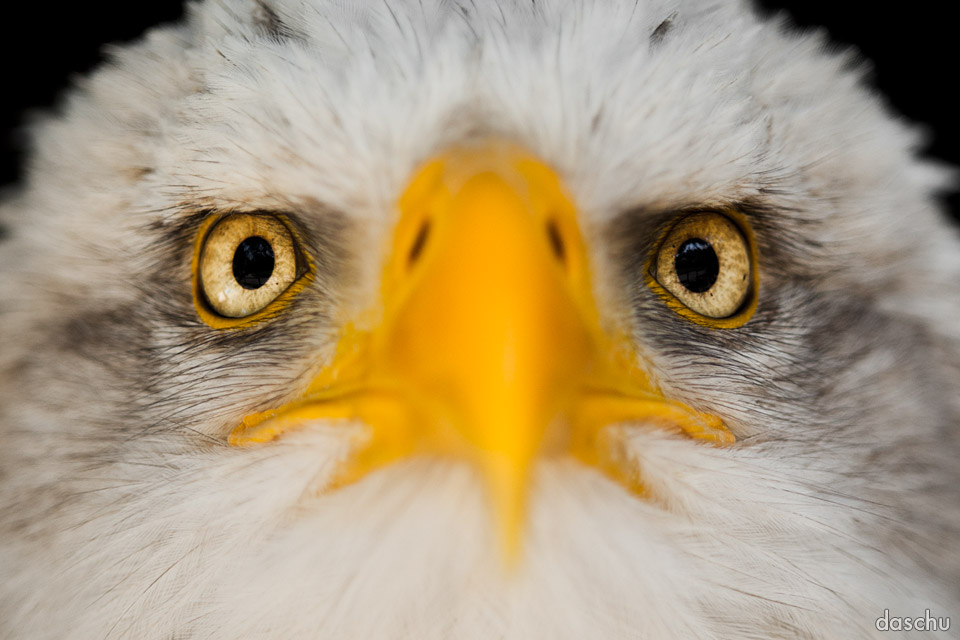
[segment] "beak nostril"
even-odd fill
[[[414,241],[411,246],[408,256],[408,266],[412,267],[416,262],[422,253],[428,239],[430,228],[430,224],[429,220],[424,220],[418,231]]]
[[[566,248],[555,220],[551,219],[547,223],[547,233],[551,247],[556,258],[563,264],[566,262]]]

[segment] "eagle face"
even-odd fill
[[[317,0],[193,4],[183,24],[159,28],[123,51],[72,94],[63,114],[35,125],[35,152],[25,186],[3,203],[2,327],[10,339],[1,356],[0,630],[5,637],[711,638],[870,637],[881,615],[960,615],[960,470],[960,243],[933,204],[932,193],[948,184],[945,171],[916,158],[917,135],[890,117],[844,56],[827,53],[819,37],[789,33],[734,0],[519,3],[406,2],[356,6]]]

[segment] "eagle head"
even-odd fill
[[[186,18],[121,49],[70,94],[63,110],[33,124],[33,152],[24,184],[4,200],[0,324],[8,339],[0,356],[0,636],[37,638],[871,638],[883,616],[960,616],[960,242],[932,197],[949,183],[946,170],[917,157],[918,135],[887,112],[849,59],[734,0],[460,1],[205,0],[189,5]]]

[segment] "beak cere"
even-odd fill
[[[498,144],[454,150],[423,166],[399,201],[400,215],[382,280],[380,321],[373,330],[346,329],[334,358],[296,402],[249,416],[229,435],[231,445],[263,443],[317,420],[357,419],[369,426],[367,436],[343,468],[338,483],[349,483],[396,459],[418,454],[448,455],[473,462],[487,480],[506,558],[517,556],[531,472],[538,456],[567,454],[598,467],[635,492],[643,491],[636,477],[614,451],[606,427],[621,422],[637,422],[678,431],[719,444],[734,441],[721,420],[664,398],[637,367],[626,341],[603,331],[592,292],[587,254],[573,208],[554,173],[540,161],[513,147]]]

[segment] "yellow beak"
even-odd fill
[[[643,488],[613,450],[604,429],[616,423],[637,422],[672,429],[719,444],[734,440],[720,420],[664,398],[633,363],[636,358],[625,341],[602,328],[592,291],[587,254],[573,208],[554,173],[538,160],[505,144],[454,150],[424,166],[399,201],[400,216],[382,279],[382,317],[375,329],[345,329],[333,362],[319,374],[296,402],[249,416],[230,434],[231,445],[259,444],[316,420],[357,419],[369,426],[369,434],[343,469],[338,482],[350,482],[394,460],[416,454],[453,455],[473,462],[487,479],[506,554],[512,558],[518,550],[531,471],[539,456],[569,454],[601,469],[637,493]]]

